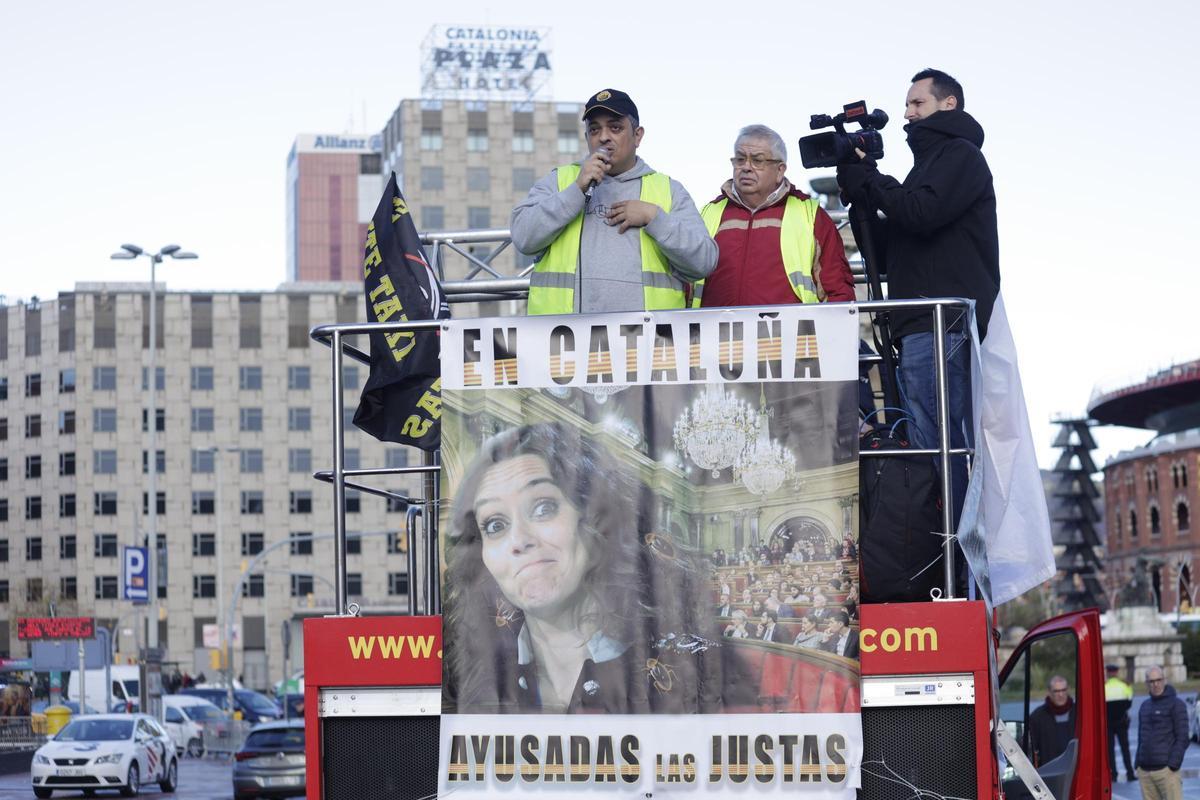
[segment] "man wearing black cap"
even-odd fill
[[[1129,714],[1133,695],[1131,686],[1120,678],[1118,665],[1111,663],[1106,665],[1106,675],[1105,690],[1111,776],[1114,783],[1118,781],[1118,771],[1116,757],[1116,745],[1119,741],[1125,769],[1126,781],[1130,782],[1134,780],[1134,770],[1132,765],[1128,733],[1130,718]]]
[[[590,155],[580,163],[565,165],[538,181],[512,213],[511,234],[517,250],[538,257],[531,279],[528,307],[529,314],[590,313],[685,308],[687,284],[705,278],[715,267],[718,253],[687,191],[676,181],[652,169],[635,154],[643,135],[636,106],[625,92],[607,88],[588,99],[583,116]]]

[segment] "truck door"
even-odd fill
[[[1099,614],[1094,608],[1053,618],[1031,628],[1000,672],[999,716],[1047,784],[1055,800],[1106,800],[1111,797]],[[1000,777],[1006,796],[1012,800],[1030,797],[1021,781],[1010,768]]]

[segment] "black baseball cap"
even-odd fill
[[[1114,663],[1108,663],[1105,667],[1106,671],[1119,671],[1119,666]]]
[[[603,109],[620,116],[640,119],[637,107],[628,94],[619,90],[611,89],[604,89],[595,94],[587,101],[582,118],[587,119],[592,112],[598,109]]]

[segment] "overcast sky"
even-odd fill
[[[891,114],[882,169],[902,177],[912,163],[902,135],[903,99],[912,73],[928,65],[944,69],[963,82],[967,110],[982,123],[999,201],[1003,291],[1018,344],[1028,404],[1044,466],[1052,460],[1050,415],[1084,412],[1092,386],[1200,355],[1193,318],[1200,283],[1187,219],[1200,178],[1196,150],[1197,9],[1189,3],[759,3],[748,6],[663,4],[453,3],[206,2],[10,3],[0,15],[0,242],[0,295],[49,298],[81,281],[147,279],[145,262],[111,262],[108,255],[123,241],[154,248],[173,241],[201,254],[200,261],[171,263],[159,273],[171,289],[270,289],[285,279],[285,158],[297,132],[379,131],[401,99],[419,96],[420,43],[434,22],[552,27],[554,99],[579,102],[604,86],[628,90],[639,106],[646,131],[640,153],[651,165],[681,180],[699,201],[717,194],[737,128],[754,121],[769,124],[790,143],[806,133],[808,116],[861,98]],[[1145,441],[1146,431],[1100,430],[1103,455]],[[788,175],[803,184],[809,179],[796,158]]]

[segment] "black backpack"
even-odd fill
[[[871,603],[929,601],[932,590],[943,586],[943,562],[942,509],[938,474],[930,455],[897,455],[860,458],[860,522],[859,541],[862,601]],[[896,431],[904,425],[898,423],[890,427],[875,427],[860,438],[860,452],[883,449],[892,450],[911,450],[913,445]]]

